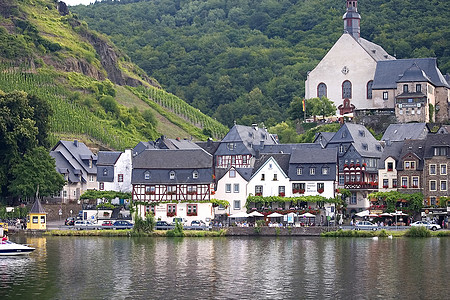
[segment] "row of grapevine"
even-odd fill
[[[0,65],[0,91],[9,92],[16,90],[21,90],[47,100],[50,104],[54,112],[50,122],[51,130],[55,135],[62,134],[79,134],[86,135],[100,142],[105,146],[115,149],[123,149],[133,147],[139,142],[139,138],[135,138],[114,129],[108,121],[99,118],[86,108],[68,101],[70,92],[61,85],[56,84],[57,76],[46,74],[37,74],[29,72],[25,72],[21,69],[7,65]]]
[[[222,138],[228,132],[228,128],[219,122],[206,115],[199,110],[191,106],[176,96],[163,90],[153,87],[140,87],[139,91],[147,96],[155,102],[165,108],[169,110],[182,117],[194,125],[203,129],[207,129],[211,132],[214,137],[218,138]]]

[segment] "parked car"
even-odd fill
[[[157,221],[156,224],[155,229],[158,230],[166,230],[174,228],[175,227],[171,225],[165,221]]]
[[[206,223],[204,221],[200,220],[195,220],[191,221],[191,226],[194,227],[206,227]]]
[[[113,221],[107,220],[109,221],[103,221],[101,225],[103,229],[112,229],[113,225]]]
[[[93,223],[87,220],[76,220],[74,224],[75,229],[79,230],[88,229],[92,229],[96,226]]]
[[[116,229],[131,229],[133,228],[133,224],[131,222],[123,220],[121,220],[113,223],[113,228]]]
[[[182,218],[176,217],[174,217],[172,222],[169,224],[174,226],[177,222],[182,224],[184,227],[187,223],[187,220]]]
[[[75,222],[75,218],[73,217],[70,217],[66,218],[64,225],[65,224],[67,226],[73,226]]]
[[[441,226],[435,223],[430,222],[426,221],[417,221],[415,222],[410,224],[410,226],[415,227],[425,227],[430,230],[437,231],[435,230],[441,229]]]
[[[378,229],[378,225],[376,224],[374,224],[369,221],[360,221],[356,224],[355,225],[355,230],[372,230],[376,231]]]

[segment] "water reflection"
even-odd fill
[[[167,298],[182,299],[212,298],[217,299],[275,299],[356,298],[360,299],[387,298],[446,298],[449,291],[447,287],[447,271],[450,267],[450,238],[412,239],[402,238],[398,239],[308,238],[142,238],[55,237],[39,238],[18,237],[17,242],[32,244],[36,249],[29,257],[0,259],[0,298],[75,299],[163,299]]]

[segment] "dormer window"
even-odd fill
[[[328,175],[329,171],[329,168],[327,167],[323,167],[322,170],[322,175]]]
[[[303,171],[304,170],[300,167],[299,167],[296,169],[297,173],[296,171],[297,175],[302,175]]]
[[[445,147],[435,147],[434,150],[434,156],[446,156],[447,154],[447,148]]]
[[[346,138],[347,134],[346,130],[345,132],[344,130],[342,133],[342,138]]]
[[[103,170],[103,176],[107,176],[108,175],[108,171],[105,167]]]
[[[170,171],[169,175],[169,179],[171,180],[175,179],[175,171]]]
[[[339,148],[339,152],[342,153],[346,150],[345,149],[344,145],[340,145]]]
[[[368,144],[364,143],[362,143],[362,147],[364,150],[368,150]]]
[[[316,169],[313,167],[311,167],[310,170],[310,175],[315,175],[315,173]]]
[[[148,171],[147,170],[144,174],[144,178],[145,180],[149,180],[150,178],[150,172]]]
[[[193,179],[198,179],[199,174],[197,173],[199,172],[195,171],[193,173]]]
[[[364,130],[359,130],[359,134],[361,137],[365,137],[365,133]]]
[[[236,144],[234,143],[227,143],[227,149],[231,151],[232,151],[236,148]]]

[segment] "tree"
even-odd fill
[[[19,159],[15,161],[11,169],[11,174],[14,178],[9,185],[9,191],[15,196],[30,198],[36,194],[37,190],[39,191],[39,196],[49,196],[56,193],[61,190],[65,183],[64,177],[55,170],[55,162],[46,149],[42,147],[38,147],[34,148]]]
[[[326,117],[334,115],[336,111],[336,108],[332,101],[325,97],[320,97],[322,98],[312,98],[305,100],[307,101],[306,106],[306,111],[308,115],[313,116],[322,116],[323,120]]]

